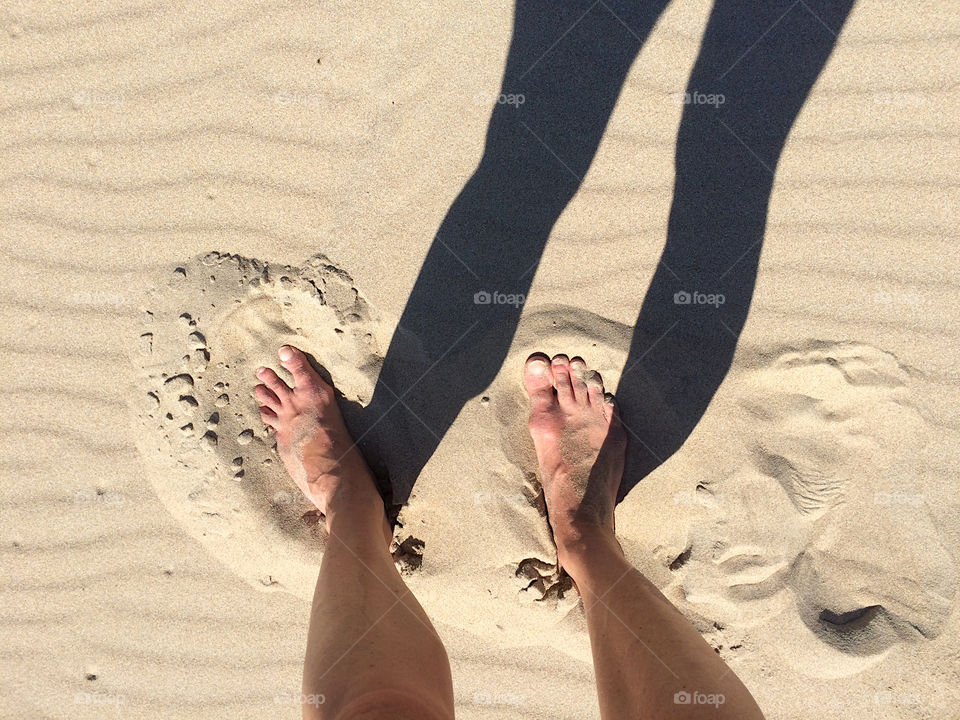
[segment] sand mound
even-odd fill
[[[921,642],[940,634],[953,608],[955,568],[924,506],[927,493],[949,481],[939,468],[922,463],[920,448],[932,429],[926,412],[915,403],[923,377],[883,351],[864,344],[811,342],[800,348],[746,349],[689,442],[630,493],[618,512],[624,547],[725,655],[735,655],[758,627],[788,635],[790,646],[803,645],[807,651],[785,658],[807,675],[849,675],[873,663],[896,644]],[[213,253],[175,269],[155,292],[140,340],[142,451],[151,462],[154,488],[174,516],[222,562],[253,584],[310,596],[323,543],[322,519],[285,476],[251,398],[255,367],[273,362],[272,349],[288,341],[306,349],[335,380],[349,424],[359,433],[386,346],[385,330],[345,272],[318,255],[299,268]],[[556,562],[526,423],[526,403],[519,370],[530,351],[558,352],[575,346],[615,389],[630,335],[626,327],[583,310],[550,305],[526,311],[500,374],[475,406],[465,407],[448,442],[458,448],[476,444],[477,468],[464,470],[464,491],[473,502],[452,502],[447,484],[419,483],[396,531],[395,554],[406,570],[418,569],[434,550],[440,559],[429,573],[410,580],[418,592],[452,599],[437,611],[439,621],[479,632],[488,609],[471,592],[511,598],[530,627],[553,628],[555,645],[570,649],[582,644],[584,628],[575,588]],[[472,591],[453,579],[462,560],[443,557],[466,522],[515,539],[496,548],[499,565],[485,567]]]
[[[668,484],[661,488],[688,522],[676,522],[676,527],[687,525],[680,548],[659,548],[673,576],[665,591],[691,613],[698,613],[716,645],[736,650],[747,630],[763,625],[789,639],[788,647],[803,646],[804,653],[784,652],[785,660],[812,676],[851,674],[874,662],[898,642],[916,643],[938,636],[954,608],[956,569],[931,519],[927,501],[950,482],[943,466],[923,457],[924,438],[934,431],[930,418],[915,399],[922,396],[923,377],[880,349],[856,343],[812,342],[798,349],[747,350],[689,444],[676,457],[679,472],[666,473]],[[632,497],[627,502],[631,512],[638,509]]]
[[[317,255],[302,267],[278,266],[233,255],[212,253],[173,270],[167,280],[151,294],[147,323],[138,340],[143,383],[139,420],[145,428],[141,449],[152,462],[154,487],[165,504],[193,535],[208,544],[219,559],[248,580],[270,587],[301,587],[315,582],[317,549],[323,545],[322,519],[287,477],[274,451],[275,443],[260,421],[252,392],[255,368],[267,364],[276,365],[272,350],[287,342],[295,342],[334,374],[348,420],[371,394],[380,362],[381,330],[348,275]]]

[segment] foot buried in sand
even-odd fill
[[[322,379],[312,367],[303,352],[291,346],[282,346],[279,351],[280,365],[292,374],[292,388],[271,368],[260,367],[255,373],[260,382],[254,389],[254,394],[260,405],[260,419],[274,431],[279,455],[286,469],[299,488],[326,518],[327,526],[331,533],[334,515],[357,511],[384,514],[382,500],[376,488],[372,473],[350,435],[336,401],[333,387]]]
[[[582,358],[558,355],[550,359],[540,352],[528,357],[524,370],[524,381],[530,401],[529,428],[535,447],[543,484],[549,520],[553,530],[561,564],[570,571],[576,568],[578,549],[590,536],[614,534],[614,508],[624,466],[626,438],[613,396],[605,392],[600,374],[588,369]]]

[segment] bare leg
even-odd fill
[[[330,539],[322,560],[310,618],[301,698],[304,718],[427,719],[453,718],[454,706],[451,674],[446,652],[427,615],[401,579],[389,552],[390,532],[382,502],[365,461],[348,434],[331,387],[318,376],[300,350],[286,346],[279,350],[281,365],[294,376],[293,390],[272,369],[260,368],[256,374],[263,384],[255,387],[263,421],[275,431],[278,451],[292,479],[325,516]]]
[[[761,718],[761,712],[747,689],[686,619],[644,576],[626,561],[614,532],[614,501],[623,471],[626,440],[612,396],[605,395],[600,375],[587,369],[582,359],[558,355],[551,361],[538,353],[527,360],[524,376],[530,399],[530,430],[537,452],[549,516],[562,565],[574,579],[583,599],[594,661],[602,720],[623,720],[641,718]]]

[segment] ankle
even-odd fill
[[[324,515],[327,529],[331,534],[335,532],[341,537],[361,537],[365,535],[379,535],[386,529],[388,540],[391,535],[382,498],[373,485],[371,480],[368,487],[363,483],[342,484],[326,499]]]
[[[562,567],[576,580],[590,561],[599,554],[612,552],[622,556],[622,550],[613,529],[607,526],[589,523],[568,522],[554,529],[554,536],[557,547],[558,559]]]
[[[350,546],[371,545],[376,546],[382,543],[386,548],[390,545],[393,535],[382,504],[378,507],[350,505],[337,509],[331,509],[325,515],[325,524],[327,532],[331,537],[335,537]]]

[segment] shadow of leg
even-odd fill
[[[760,4],[744,0],[717,0],[704,34],[701,50],[689,80],[676,151],[676,181],[665,249],[641,309],[618,393],[632,440],[620,498],[682,445],[702,416],[730,366],[752,299],[775,171],[788,134],[828,57],[854,1],[822,2],[787,0]]]
[[[483,158],[446,216],[427,255],[388,350],[373,399],[365,414],[365,428],[358,428],[390,468],[393,502],[404,504],[419,473],[467,400],[481,392],[496,375],[510,346],[525,298],[550,231],[582,180],[594,156],[630,64],[665,3],[661,0],[641,9],[628,2],[585,2],[553,4],[523,0],[517,3],[515,25],[501,92],[504,96],[523,97],[523,102],[497,102],[492,113]]]

